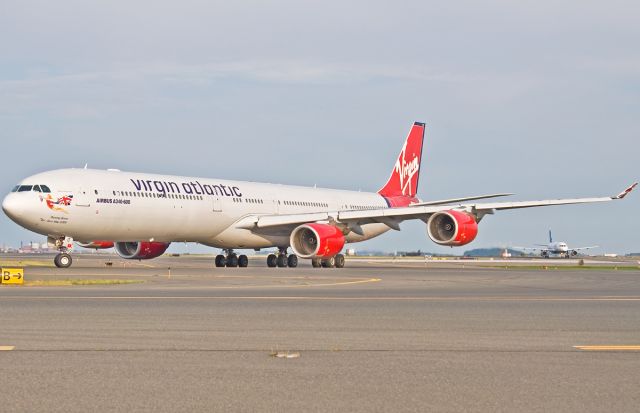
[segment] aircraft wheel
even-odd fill
[[[291,268],[293,268],[297,267],[298,263],[298,257],[294,254],[292,254],[287,257],[287,266]]]
[[[315,258],[311,260],[312,264],[312,267],[315,268],[319,268],[323,265],[321,265],[321,260],[316,258]]]
[[[66,253],[61,253],[56,255],[54,259],[54,263],[56,267],[61,268],[69,268],[72,264],[72,259],[70,255]]]
[[[224,255],[217,255],[215,259],[215,266],[218,267],[225,267],[226,265],[226,259]]]
[[[236,254],[231,254],[227,257],[226,262],[226,266],[229,267],[237,267],[238,265],[238,258]]]
[[[238,258],[238,266],[242,268],[246,268],[248,265],[248,257],[245,255],[240,255]]]
[[[343,254],[338,254],[334,257],[335,261],[335,267],[338,268],[343,268],[345,264],[345,258]]]
[[[335,267],[336,263],[335,257],[330,257],[332,258],[322,260],[322,267],[325,268],[331,268]]]
[[[277,266],[281,268],[283,268],[287,266],[287,256],[283,254],[282,254],[277,257]]]
[[[277,266],[277,258],[275,254],[269,254],[267,258],[267,266],[271,268],[273,268]]]

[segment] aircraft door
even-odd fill
[[[212,199],[212,211],[215,212],[221,212],[222,210],[221,200],[218,196],[214,196]]]
[[[75,206],[84,207],[90,207],[91,205],[90,196],[87,191],[87,190],[83,188],[79,188],[75,193],[73,197],[73,203]]]
[[[271,204],[271,212],[275,214],[279,214],[280,206],[279,208],[280,202],[276,194],[272,194],[270,197],[271,199],[266,201]]]

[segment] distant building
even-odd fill
[[[30,254],[48,253],[52,251],[46,243],[31,242],[27,243],[21,242],[20,248],[16,251],[19,253]]]

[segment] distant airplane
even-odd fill
[[[112,247],[124,259],[152,259],[164,254],[171,242],[195,242],[224,250],[215,259],[215,267],[247,267],[248,257],[234,253],[236,249],[278,248],[278,253],[269,255],[265,263],[270,267],[296,267],[300,258],[311,259],[313,267],[343,267],[345,259],[341,252],[345,244],[368,240],[390,230],[400,230],[400,223],[406,220],[425,221],[428,237],[439,245],[460,246],[473,242],[478,232],[478,223],[487,215],[502,210],[557,205],[602,202],[622,199],[634,188],[634,184],[618,195],[604,197],[532,201],[475,203],[469,201],[499,197],[512,194],[494,194],[463,197],[424,202],[416,197],[425,129],[425,123],[414,122],[385,185],[375,193],[268,184],[262,183],[126,172],[115,170],[65,169],[45,172],[26,178],[5,197],[1,207],[6,215],[24,228],[48,236],[48,243],[60,251],[53,261],[57,267],[66,268],[73,262],[69,253],[76,240],[80,246],[99,249]],[[329,159],[320,159],[309,150],[308,167],[321,170],[349,164],[351,157],[364,155],[338,152]],[[456,144],[452,142],[449,162],[455,163]],[[281,160],[269,165],[284,168]],[[289,170],[282,175],[297,173]]]
[[[549,230],[549,244],[534,244],[543,248],[525,247],[513,247],[522,250],[527,250],[540,251],[540,256],[547,258],[551,257],[568,258],[578,255],[578,251],[591,249],[599,247],[597,246],[593,246],[573,248],[569,248],[566,242],[554,242],[553,239],[551,230]]]

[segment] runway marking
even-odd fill
[[[253,289],[257,288],[261,289],[282,288],[309,288],[320,287],[339,286],[369,283],[380,282],[381,278],[370,278],[366,279],[362,279],[350,281],[342,281],[330,283],[297,284],[255,285],[247,285],[225,286],[206,286],[198,287],[198,289],[206,290],[227,289]],[[291,278],[282,277],[284,279],[289,279]],[[274,279],[280,279],[281,277],[278,277]],[[313,281],[312,279],[308,279],[309,281]]]
[[[11,351],[15,349],[15,346],[0,346],[0,351]]]
[[[585,345],[581,346],[573,346],[574,348],[585,351],[640,351],[640,345]]]
[[[500,301],[509,302],[547,302],[551,301],[562,302],[587,302],[591,301],[610,302],[633,302],[640,301],[640,297],[602,297],[580,298],[543,297],[533,298],[511,297],[387,297],[342,297],[320,296],[177,296],[90,296],[8,296],[0,294],[3,300],[266,300],[280,300],[301,301],[305,300],[314,301],[395,301],[454,302],[463,301],[486,302]],[[267,286],[276,288],[307,287],[322,286],[319,284],[313,285],[287,286]],[[372,280],[354,281],[349,283],[375,282],[380,279],[370,279]],[[237,288],[265,288],[262,286],[240,286]],[[323,284],[323,286],[341,285],[343,284]],[[217,287],[221,289],[235,287]]]

